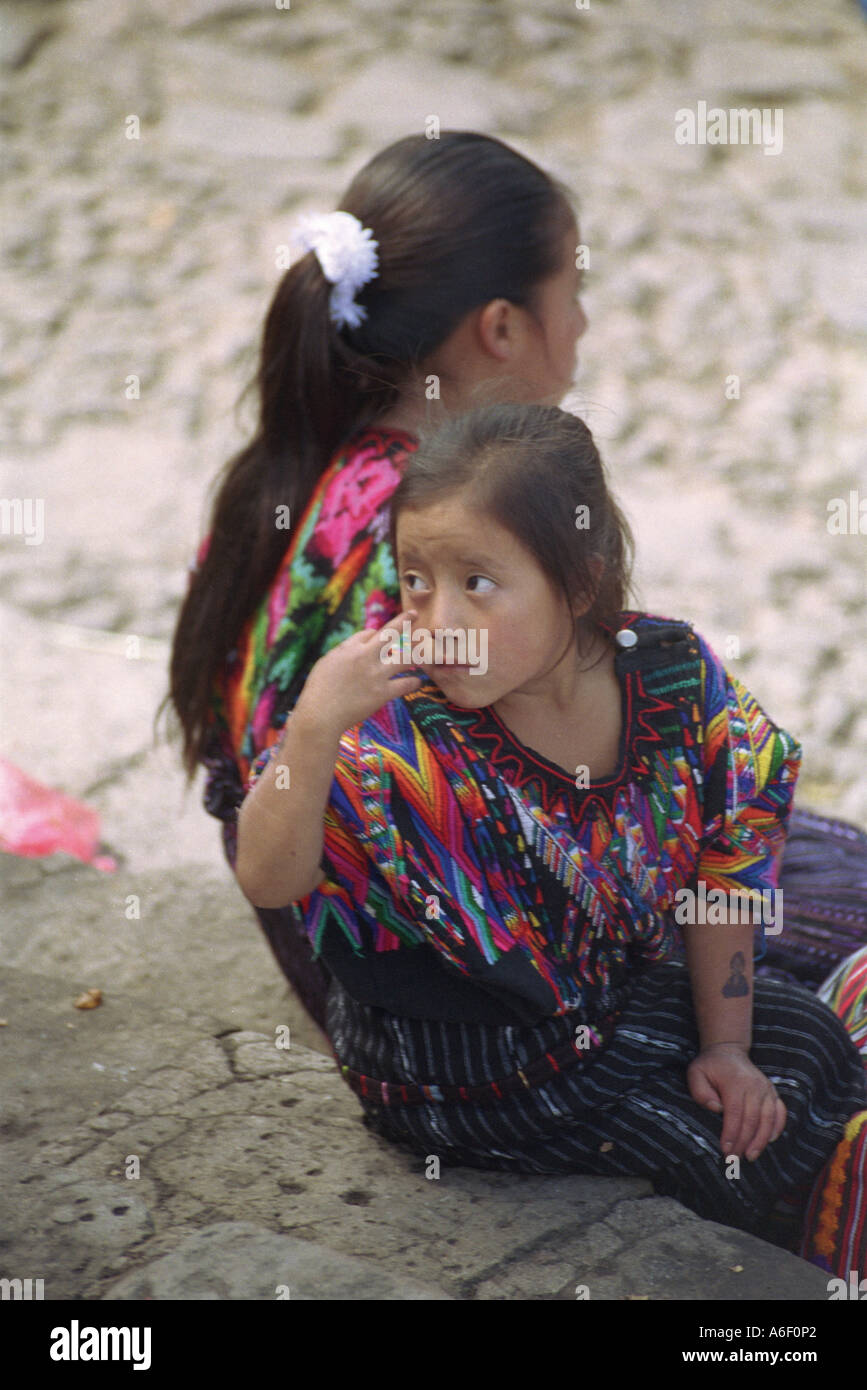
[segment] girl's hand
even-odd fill
[[[745,1155],[749,1161],[755,1160],[769,1143],[777,1140],[785,1127],[787,1112],[772,1083],[749,1059],[747,1047],[737,1043],[719,1043],[703,1049],[688,1067],[687,1076],[690,1093],[696,1102],[713,1111],[723,1111],[723,1126],[721,1148],[724,1154]]]
[[[293,716],[303,707],[317,726],[329,728],[339,736],[347,729],[371,716],[388,701],[419,689],[427,678],[405,670],[393,661],[382,661],[386,648],[393,645],[393,639],[387,636],[388,630],[399,627],[404,619],[415,619],[417,610],[408,610],[391,619],[382,630],[370,629],[356,632],[325,654],[312,667],[293,711]]]

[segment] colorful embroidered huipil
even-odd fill
[[[800,754],[797,743],[775,726],[689,625],[634,613],[623,613],[618,627],[635,631],[639,644],[614,656],[624,714],[619,767],[614,775],[580,790],[565,771],[520,745],[492,709],[468,710],[451,703],[433,682],[390,703],[342,738],[325,819],[324,882],[298,904],[315,950],[356,998],[397,1012],[422,1017],[460,1017],[449,982],[470,984],[518,1021],[577,1011],[591,1023],[607,1014],[628,967],[676,957],[682,944],[673,917],[677,891],[704,882],[706,892],[774,888]],[[251,786],[269,756],[266,751],[254,765]]]

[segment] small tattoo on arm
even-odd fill
[[[748,995],[750,991],[749,984],[745,975],[745,958],[743,953],[739,951],[731,957],[730,964],[731,974],[721,990],[722,995],[726,997],[740,997]]]

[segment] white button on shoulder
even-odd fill
[[[623,648],[632,648],[637,644],[638,640],[637,634],[632,629],[621,629],[615,635],[615,640],[616,644]]]

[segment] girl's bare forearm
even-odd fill
[[[696,1017],[702,1049],[721,1043],[736,1043],[749,1050],[752,1038],[753,972],[753,926],[738,924],[700,924],[683,927],[687,961],[690,973]]]
[[[257,907],[280,907],[304,897],[316,887],[323,877],[320,865],[323,848],[325,811],[333,778],[341,731],[310,713],[300,702],[288,719],[283,741],[240,808],[235,873],[242,891]]]

